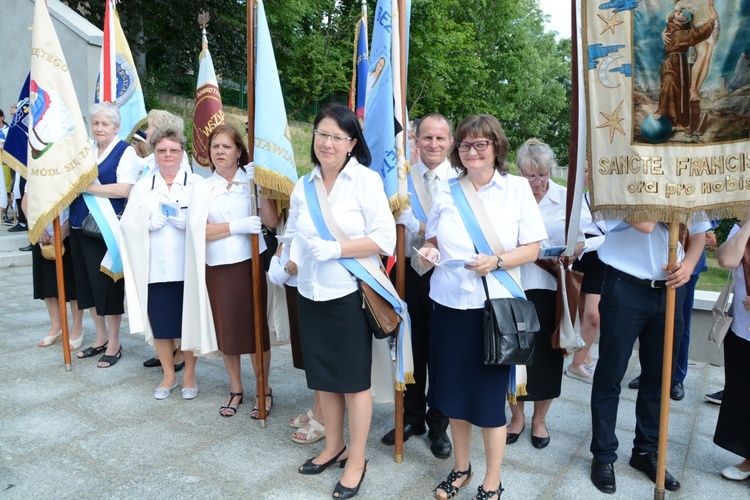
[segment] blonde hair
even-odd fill
[[[168,125],[177,128],[182,131],[184,130],[184,120],[180,117],[164,110],[152,109],[147,116],[147,124],[155,128],[160,128]]]

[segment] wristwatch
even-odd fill
[[[289,269],[287,264],[286,263],[283,267],[283,270],[287,275],[292,276],[293,274]]]
[[[498,270],[502,269],[504,264],[503,259],[498,255],[494,255],[498,258],[496,270]]]

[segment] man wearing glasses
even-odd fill
[[[447,435],[448,419],[437,410],[432,408],[428,409],[425,395],[429,354],[430,317],[432,302],[429,297],[432,269],[426,269],[419,265],[414,248],[422,248],[426,223],[438,182],[444,182],[457,176],[457,172],[446,159],[453,140],[451,123],[442,115],[434,113],[423,116],[416,126],[416,147],[419,153],[419,161],[411,167],[410,198],[413,206],[418,205],[416,212],[410,207],[396,222],[404,225],[406,230],[406,256],[412,264],[406,266],[405,300],[408,304],[412,327],[412,341],[415,384],[404,393],[404,442],[414,435],[422,435],[429,429],[428,437],[431,441],[431,452],[438,458],[449,458],[452,448],[451,443]],[[395,429],[391,429],[382,439],[383,444],[391,445],[395,444]]]

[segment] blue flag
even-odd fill
[[[18,99],[16,112],[13,116],[10,123],[2,155],[2,163],[12,168],[26,178],[27,174],[26,168],[27,164],[29,114],[30,110],[29,101],[30,75],[28,75],[26,79]]]

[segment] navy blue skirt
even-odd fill
[[[434,303],[431,320],[430,359],[428,401],[430,408],[436,409],[449,418],[464,420],[479,427],[501,427],[506,425],[505,406],[510,366],[488,366],[484,364],[483,309],[457,310]]]
[[[152,283],[148,285],[148,297],[147,310],[149,319],[153,333],[154,339],[177,339],[181,338],[181,332],[183,305],[183,301],[184,281],[178,282],[170,282]]]

